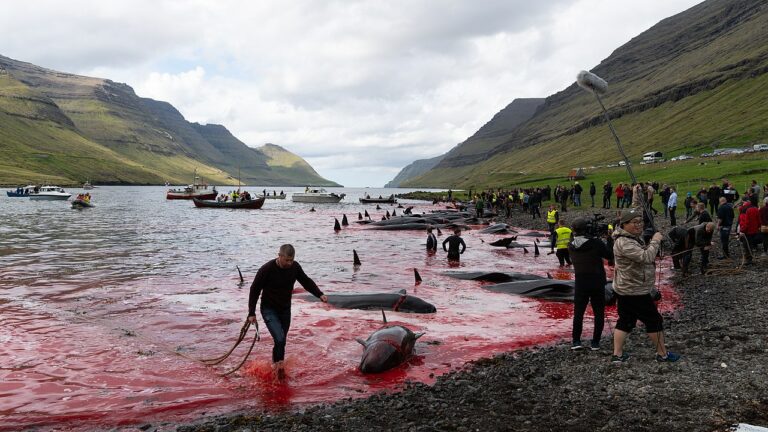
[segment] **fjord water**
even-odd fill
[[[262,210],[196,209],[190,201],[165,201],[165,187],[102,187],[91,191],[95,208],[71,210],[68,202],[31,201],[25,198],[0,197],[0,429],[64,425],[69,428],[107,427],[169,421],[190,421],[204,414],[240,411],[288,409],[305,404],[395,390],[408,381],[433,382],[436,377],[476,359],[532,344],[568,339],[572,305],[488,292],[477,282],[452,279],[441,274],[450,269],[442,251],[432,257],[425,252],[425,233],[418,231],[373,231],[355,223],[358,213],[367,210],[375,221],[396,206],[361,205],[357,199],[366,193],[375,196],[404,191],[380,189],[335,189],[348,194],[341,204],[296,204],[289,197],[300,188],[286,188],[288,200],[267,200]],[[217,375],[238,363],[253,335],[221,367],[208,367],[192,359],[218,357],[231,347],[247,314],[248,285],[260,266],[274,257],[282,243],[292,243],[297,249],[296,259],[326,293],[393,292],[403,289],[436,305],[437,314],[387,313],[390,324],[403,324],[426,335],[418,341],[413,359],[403,366],[379,375],[363,375],[356,371],[362,348],[353,339],[364,338],[383,325],[379,311],[345,310],[303,299],[305,293],[297,283],[287,350],[287,380],[277,384],[270,376],[271,338],[262,323],[262,337],[242,370],[226,378]],[[503,236],[473,232],[463,234],[468,246],[458,270],[518,271],[569,279],[573,274],[558,269],[555,256],[525,254],[519,249],[494,249],[487,244]],[[430,203],[402,201],[419,213],[443,208]],[[351,225],[334,234],[333,221],[344,213]],[[675,293],[665,285],[664,309],[675,303]],[[363,266],[353,269],[351,250],[357,250]],[[417,268],[425,282],[415,287],[413,269]],[[240,285],[236,265],[242,270],[247,283]],[[251,193],[260,193],[261,187],[250,187]]]

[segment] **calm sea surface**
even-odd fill
[[[304,188],[281,188],[290,195],[286,200],[267,200],[261,210],[196,209],[190,200],[167,201],[164,187],[101,187],[91,191],[95,208],[73,211],[69,203],[0,197],[0,430],[27,427],[109,428],[146,422],[189,421],[205,415],[242,410],[274,410],[398,389],[407,380],[431,383],[435,377],[463,366],[466,362],[532,344],[568,339],[572,305],[487,292],[478,282],[454,280],[441,274],[450,269],[442,252],[432,256],[425,254],[425,233],[418,231],[373,231],[353,222],[366,209],[376,221],[387,211],[403,212],[394,206],[361,205],[357,198],[402,193],[402,189],[328,189],[348,194],[340,204],[293,204],[290,194]],[[356,370],[362,349],[353,339],[365,337],[382,326],[380,312],[342,309],[302,299],[306,293],[297,285],[287,350],[288,380],[277,384],[270,378],[271,339],[266,328],[244,368],[226,379],[217,375],[238,363],[246,353],[246,342],[221,367],[208,367],[192,359],[218,357],[231,347],[247,314],[248,287],[259,266],[274,258],[282,243],[292,243],[297,249],[296,259],[326,293],[395,292],[403,289],[436,305],[437,314],[388,313],[389,321],[426,333],[416,346],[416,357],[401,367],[380,375],[362,375]],[[458,270],[522,271],[566,279],[573,275],[558,269],[555,256],[523,254],[521,250],[492,248],[486,244],[504,236],[473,232],[462,234],[468,246]],[[401,201],[418,212],[441,209],[429,203]],[[351,225],[334,234],[333,223],[346,213]],[[352,249],[357,250],[363,266],[353,270]],[[412,269],[417,268],[425,282],[415,287]],[[675,293],[665,287],[666,307],[674,303]],[[247,284],[240,285],[236,265],[242,270]],[[259,194],[263,187],[249,187],[250,192]]]

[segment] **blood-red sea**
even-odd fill
[[[291,410],[316,403],[397,391],[410,381],[428,383],[475,360],[526,347],[570,340],[572,304],[534,299],[484,290],[484,283],[445,277],[445,271],[521,272],[572,280],[572,269],[560,267],[542,239],[540,256],[533,256],[533,237],[520,236],[517,242],[531,244],[530,250],[495,248],[488,244],[507,235],[480,234],[477,227],[462,234],[468,246],[458,267],[449,265],[442,250],[433,256],[426,252],[424,231],[376,231],[355,222],[365,209],[375,221],[398,207],[359,204],[356,199],[366,193],[373,196],[401,191],[378,189],[346,189],[347,198],[340,204],[300,204],[291,202],[289,187],[287,200],[268,200],[261,210],[197,209],[189,201],[166,201],[164,187],[103,187],[92,191],[94,208],[73,211],[66,202],[49,202],[3,197],[0,215],[0,430],[14,430],[23,428],[89,430],[168,422],[189,422],[211,414]],[[271,362],[272,340],[261,322],[261,339],[242,368],[229,376],[220,376],[242,361],[256,333],[252,328],[229,359],[213,367],[197,360],[219,357],[232,347],[246,318],[249,284],[259,267],[276,256],[279,245],[291,242],[306,273],[327,293],[392,293],[404,290],[437,306],[434,315],[387,311],[388,324],[398,324],[426,334],[418,340],[411,360],[385,373],[365,375],[357,370],[363,348],[354,339],[363,339],[384,325],[379,310],[347,310],[304,299],[309,294],[296,284],[287,348],[285,381],[274,380]],[[659,308],[668,312],[680,306],[667,271],[660,271],[659,285],[663,295]],[[444,207],[416,201],[402,203],[417,212],[440,210]],[[334,221],[345,213],[351,224],[334,233]],[[588,309],[585,325],[585,340],[591,333],[592,317]],[[353,248],[359,255],[363,265],[353,268]],[[615,308],[608,307],[608,323],[615,323]],[[415,285],[413,268],[420,272],[423,282]],[[246,280],[239,283],[238,265]]]

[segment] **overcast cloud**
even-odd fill
[[[471,135],[514,98],[545,97],[570,85],[579,70],[592,68],[614,50],[664,18],[696,5],[699,0],[550,0],[538,2],[524,0],[451,1],[447,0],[343,1],[289,0],[230,1],[4,1],[0,54],[52,69],[126,82],[141,96],[169,101],[190,121],[222,124],[250,146],[275,143],[305,158],[323,176],[348,186],[380,186],[393,178],[400,169],[414,160],[440,155]]]

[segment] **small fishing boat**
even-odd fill
[[[372,198],[367,195],[365,196],[367,197],[359,199],[360,203],[367,204],[396,204],[398,200],[392,194],[388,197],[383,197],[379,196],[378,198]]]
[[[72,201],[71,208],[75,209],[91,208],[95,206],[88,200],[82,199],[76,199]]]
[[[68,200],[71,194],[66,192],[61,187],[48,185],[40,187],[38,191],[29,194],[28,197],[32,200]]]
[[[6,192],[8,197],[27,197],[37,189],[40,187],[33,185],[28,185],[25,187],[19,187],[14,190],[10,190]]]
[[[264,197],[267,199],[278,199],[282,200],[286,198],[286,194],[283,193],[279,195],[270,195],[268,194]]]
[[[83,185],[83,189],[87,190],[91,190],[95,188],[90,182],[91,181],[86,181]]]
[[[235,201],[228,201],[206,200],[197,198],[193,198],[194,206],[200,208],[221,208],[244,209],[260,209],[264,203],[265,199],[263,196],[251,200]]]
[[[324,189],[320,188],[321,189],[308,189],[303,193],[293,193],[292,198],[293,202],[310,203],[338,203],[347,195],[343,193],[339,194],[328,192]]]
[[[197,198],[201,200],[212,200],[216,198],[218,194],[215,186],[211,189],[206,183],[202,182],[201,178],[197,175],[195,170],[193,178],[193,183],[181,189],[171,189],[167,191],[166,198],[170,200],[177,199],[190,199]]]

